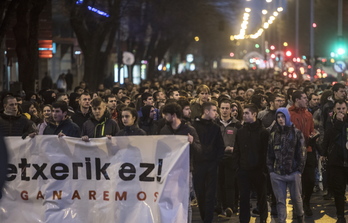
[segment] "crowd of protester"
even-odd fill
[[[257,196],[257,205],[251,212],[260,216],[260,222],[266,222],[269,210],[272,215],[278,215],[279,222],[286,222],[287,215],[286,206],[287,188],[289,188],[293,206],[293,217],[299,222],[313,215],[310,199],[313,191],[325,190],[326,195],[323,199],[334,199],[337,211],[337,222],[346,222],[344,216],[345,188],[348,175],[348,146],[347,93],[345,83],[325,83],[320,80],[312,81],[301,81],[285,78],[273,71],[263,72],[222,72],[193,72],[167,77],[160,77],[151,81],[144,80],[138,85],[131,82],[126,78],[123,84],[117,83],[101,83],[96,90],[88,89],[88,84],[83,81],[73,90],[56,89],[43,89],[36,93],[27,92],[23,95],[15,95],[8,92],[2,92],[2,111],[0,115],[0,125],[5,136],[35,137],[35,135],[52,135],[77,137],[87,142],[94,138],[139,135],[186,135],[190,144],[190,169],[191,201],[197,200],[202,222],[213,222],[214,212],[229,217],[238,212],[241,223],[250,222],[250,196]],[[189,211],[189,222],[191,222],[191,207]],[[319,180],[322,181],[323,187],[319,187]],[[270,203],[271,211],[266,203]]]

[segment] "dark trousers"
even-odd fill
[[[311,195],[312,195],[315,184],[315,177],[316,161],[316,157],[314,152],[309,152],[307,153],[307,157],[306,164],[304,170],[302,174],[302,192],[303,202],[304,206],[309,206]]]
[[[250,195],[251,189],[255,189],[257,196],[257,201],[260,214],[260,221],[265,221],[268,215],[267,200],[267,192],[266,183],[267,185],[266,174],[261,170],[239,170],[238,175],[240,194],[240,216],[239,214],[240,223],[249,223],[250,219]]]
[[[225,158],[220,162],[218,170],[218,176],[217,199],[217,209],[221,209],[225,210],[227,208],[231,208],[235,211],[238,205],[238,193],[237,178],[236,169],[234,168],[233,159],[229,157],[230,158]]]
[[[218,165],[216,161],[212,162],[204,162],[194,166],[193,177],[194,186],[197,200],[199,208],[201,218],[204,223],[210,223],[213,221],[214,211],[215,199],[217,183],[217,171]]]
[[[335,200],[336,212],[337,216],[344,216],[344,212],[345,202],[344,200],[345,196],[346,185],[348,178],[348,167],[332,166],[329,167],[330,174],[329,172],[330,177],[329,182],[329,188],[332,193],[333,193]]]

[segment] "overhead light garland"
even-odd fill
[[[250,8],[245,8],[245,11],[243,15],[243,22],[242,22],[240,31],[238,35],[231,35],[230,38],[231,41],[235,40],[246,39],[250,39],[248,38],[255,39],[256,39],[262,35],[265,29],[268,29],[269,27],[279,15],[283,10],[283,8],[282,7],[278,7],[276,11],[273,12],[266,22],[263,23],[256,33],[247,35],[245,34],[246,32],[247,26],[249,23],[250,14],[251,10]],[[261,14],[266,15],[268,12],[266,10],[262,10]]]

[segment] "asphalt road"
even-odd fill
[[[320,191],[313,194],[311,200],[311,204],[313,212],[313,216],[305,219],[305,223],[335,223],[337,219],[336,216],[336,211],[333,198],[332,200],[323,200],[323,193],[324,192]],[[223,217],[215,215],[214,222],[235,223],[239,223],[238,213],[233,215],[231,218]],[[287,219],[287,223],[296,223],[297,221],[292,219],[292,204],[287,204],[287,211],[288,212]],[[193,207],[193,223],[203,222],[200,219],[198,207]],[[267,220],[268,223],[277,223],[277,218],[270,215],[269,211],[269,216]],[[259,223],[259,217],[252,217],[250,221],[252,223]],[[348,200],[345,206],[346,212],[345,210],[346,220],[348,220]],[[257,206],[256,205],[256,200],[252,200],[253,207]],[[348,193],[346,191],[346,197],[348,197]],[[290,198],[288,193],[288,199],[288,203]],[[270,207],[269,210],[270,211]]]

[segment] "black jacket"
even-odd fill
[[[194,165],[201,164],[202,161],[206,161],[210,162],[212,161],[216,162],[220,162],[224,154],[224,150],[225,148],[224,143],[220,129],[220,127],[211,120],[207,120],[199,118],[196,118],[193,124],[193,126],[196,130],[201,144],[202,149],[202,153],[194,160]]]
[[[0,125],[2,129],[4,136],[20,136],[25,137],[29,134],[36,131],[36,129],[35,125],[32,121],[21,115],[15,116],[13,116],[7,115],[3,113],[1,114],[0,115]]]
[[[142,135],[146,135],[146,132],[138,127],[137,125],[134,125],[130,126],[125,126],[124,129],[120,130],[116,135],[117,136],[129,136]]]
[[[166,124],[160,131],[159,135],[183,135],[187,136],[188,134],[192,135],[194,140],[192,144],[190,146],[190,159],[191,165],[197,156],[199,156],[202,150],[201,148],[201,144],[199,140],[199,137],[196,130],[192,126],[185,123],[185,121],[182,121],[178,128],[179,129],[174,130],[171,126]],[[191,167],[192,169],[192,164]]]
[[[89,111],[85,114],[82,113],[80,109],[79,109],[75,111],[75,115],[74,113],[71,118],[73,122],[77,124],[82,130],[83,126],[84,122],[85,122],[90,118],[92,111],[91,113],[91,109],[89,109]]]
[[[260,120],[258,119],[253,123],[245,123],[243,127],[237,132],[234,150],[235,150],[237,157],[238,167],[243,170],[256,170],[258,169],[263,171],[267,171],[266,166],[266,162],[268,145],[268,141],[270,133],[264,128]]]
[[[92,113],[91,116],[83,125],[82,132],[81,136],[82,135],[83,136],[87,135],[90,138],[98,138],[108,136],[106,135],[116,136],[116,133],[120,131],[117,122],[111,118],[110,114],[106,111],[106,112],[102,118],[98,122],[93,115]]]
[[[61,121],[61,122],[57,127],[55,124],[51,123],[48,124],[43,133],[43,135],[57,135],[60,133],[62,133],[66,135],[66,136],[75,137],[81,137],[81,133],[80,129],[78,125],[71,121],[72,120],[68,118],[65,120]]]
[[[346,121],[342,121],[336,120],[333,125],[333,126],[328,129],[325,133],[324,138],[322,145],[323,153],[322,155],[327,157],[328,159],[328,165],[348,167],[348,155],[347,144],[348,140],[347,138],[348,134],[347,130],[348,126],[348,122]]]
[[[158,135],[158,121],[157,121],[150,119],[145,119],[147,120],[140,119],[138,125],[139,123],[139,127],[145,131],[147,135]]]

